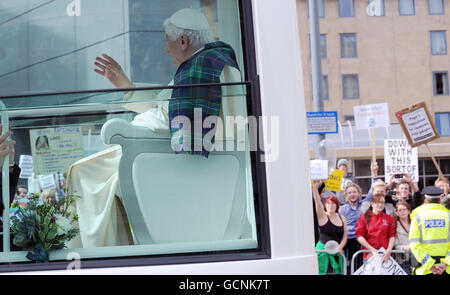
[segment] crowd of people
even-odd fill
[[[387,183],[378,178],[378,163],[371,162],[372,183],[364,199],[361,187],[351,178],[347,177],[348,163],[347,159],[340,159],[337,164],[337,168],[344,171],[344,179],[341,192],[331,192],[326,190],[323,181],[314,181],[312,186],[314,205],[316,245],[319,265],[319,274],[342,274],[345,266],[347,275],[351,273],[351,261],[354,260],[355,270],[361,266],[373,257],[385,262],[393,258],[407,274],[412,274],[415,269],[425,269],[424,263],[427,257],[422,257],[421,252],[410,249],[424,249],[411,242],[411,228],[418,229],[419,233],[423,235],[418,213],[428,210],[434,219],[428,217],[426,228],[443,228],[448,231],[448,219],[436,219],[435,216],[446,212],[450,217],[450,191],[448,178],[441,176],[436,179],[433,187],[425,187],[421,192],[409,174],[393,175]],[[449,244],[448,240],[438,239],[431,242],[425,240],[435,236],[438,231],[434,230],[428,237],[420,236],[419,244],[429,248],[429,245],[435,245],[444,240],[440,248],[432,249],[430,253],[436,251],[445,254],[431,256],[437,265],[442,265],[433,271],[428,267],[425,273],[442,274],[449,274],[450,270],[447,249]],[[340,246],[335,254],[322,251],[330,240],[334,241]],[[344,265],[342,257],[346,257],[347,265]],[[420,213],[425,215],[429,213]]]

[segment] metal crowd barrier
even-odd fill
[[[353,274],[355,270],[354,267],[356,266],[354,266],[357,256],[362,253],[371,253],[372,251],[365,249],[367,250],[360,250],[354,253],[351,260],[351,275]],[[392,254],[406,254],[406,251],[404,250],[392,250]],[[384,253],[383,251],[379,251],[380,254]]]
[[[316,250],[317,253],[322,253],[335,254],[339,254],[343,259],[343,275],[347,275],[347,260],[345,256],[344,254],[343,256],[343,254],[339,252],[335,253],[331,253],[326,250]]]

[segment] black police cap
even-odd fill
[[[426,196],[434,197],[438,197],[444,193],[445,192],[441,189],[437,187],[433,186],[426,186],[422,191],[422,193]]]

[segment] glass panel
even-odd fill
[[[429,14],[444,14],[444,0],[428,0],[429,8]]]
[[[440,159],[439,164],[440,162],[440,167],[443,174],[450,174],[450,159]],[[450,125],[450,122],[449,123]]]
[[[321,34],[320,36],[321,56],[322,59],[326,59],[327,57],[327,47],[326,36],[325,34]]]
[[[357,57],[357,43],[356,34],[341,34],[341,57],[344,58],[353,58]]]
[[[329,96],[328,83],[328,76],[326,75],[324,75],[322,81],[322,99],[325,100],[329,100]]]
[[[432,31],[434,32],[430,32],[431,40],[431,49],[432,55],[445,55],[447,54],[446,33],[445,31]]]
[[[430,159],[431,160],[426,160],[424,161],[425,169],[425,174],[428,175],[438,175],[438,172],[432,160]]]
[[[338,1],[339,9],[339,16],[342,17],[353,17],[354,15],[354,0],[340,0]]]
[[[77,236],[69,241],[59,240],[53,244],[49,260],[66,260],[68,252],[78,252],[82,258],[114,257],[252,249],[258,248],[253,185],[253,173],[250,152],[256,150],[254,132],[258,121],[247,113],[247,84],[242,82],[245,73],[238,1],[192,0],[150,0],[46,1],[2,0],[0,4],[0,34],[10,47],[0,50],[0,93],[4,107],[0,107],[3,123],[10,122],[16,143],[14,161],[23,167],[19,184],[27,185],[30,198],[16,202],[9,214],[19,214],[33,207],[32,195],[38,194],[37,203],[52,204],[59,215],[47,222],[48,236],[60,237],[71,229],[63,215],[72,210],[80,217],[72,226],[80,228]],[[13,219],[11,242],[0,255],[0,263],[27,261],[26,254],[33,243],[27,241],[16,226],[25,219]],[[81,196],[69,207],[54,204],[74,194]],[[9,227],[5,225],[3,231],[7,233]],[[65,245],[68,249],[56,249]]]
[[[415,13],[414,0],[399,0],[399,14],[402,15],[414,15]]]
[[[383,0],[368,0],[369,6],[368,4],[367,12],[369,16],[384,16],[385,14],[385,1]]]
[[[369,176],[371,175],[370,166],[370,160],[356,160],[354,161],[355,165],[355,176]]]
[[[447,95],[449,94],[448,79],[448,73],[446,72],[441,72],[439,73],[434,73],[434,83],[435,83],[434,87],[435,95]]]
[[[343,95],[344,99],[358,99],[359,97],[358,75],[343,75]]]
[[[436,113],[436,123],[438,131],[440,136],[450,136],[450,113]]]

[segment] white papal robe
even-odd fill
[[[120,146],[114,145],[106,149],[82,159],[73,164],[69,169],[67,180],[67,185],[70,193],[78,194],[81,198],[77,199],[75,203],[75,208],[79,218],[78,223],[80,234],[66,245],[70,248],[85,248],[133,244],[132,238],[126,215],[120,200],[120,191],[118,175],[118,166],[122,152]],[[131,124],[149,128],[155,132],[169,133],[168,99],[171,95],[171,89],[167,89],[160,92],[154,101],[144,104],[151,109],[136,116]],[[222,103],[221,116],[245,116],[245,97],[237,97],[229,100],[224,99]],[[220,78],[221,83],[242,81],[240,73],[237,69],[225,65]],[[137,100],[148,99],[149,95],[148,91],[127,92],[124,99]],[[143,103],[129,104],[128,109],[140,112]]]

